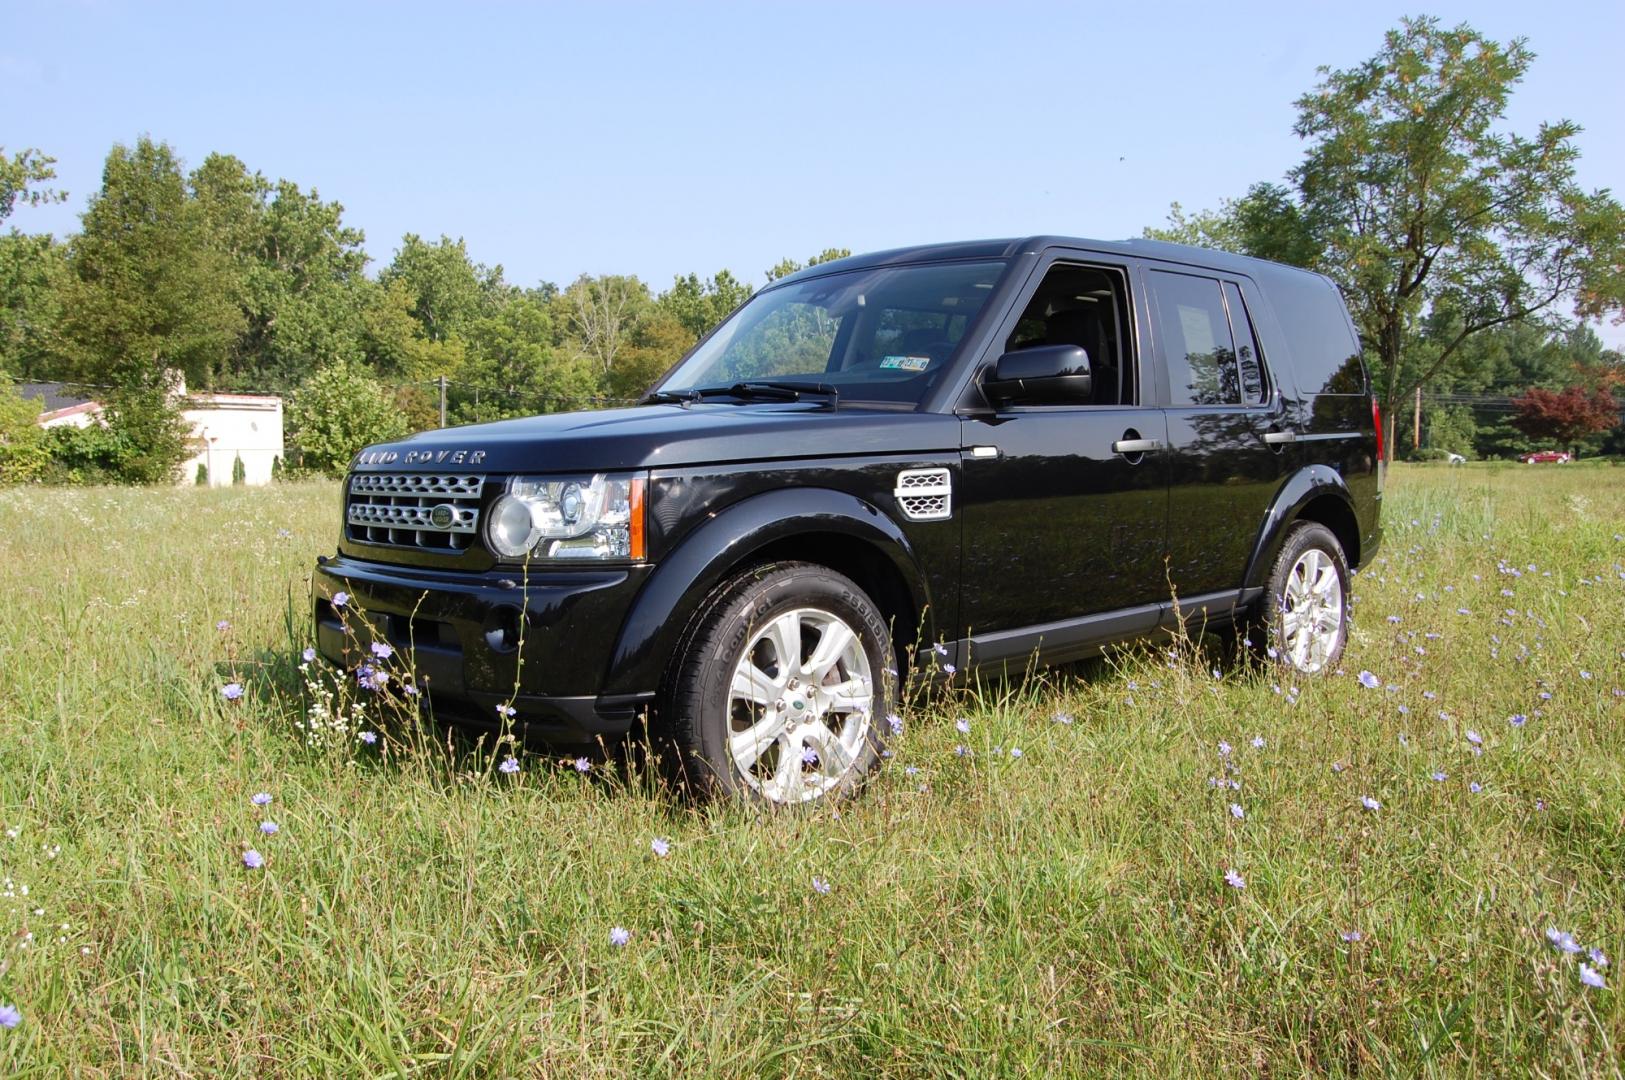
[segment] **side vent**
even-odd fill
[[[951,517],[951,473],[945,468],[924,469],[899,471],[894,495],[903,514],[908,519],[918,521],[943,520]]]

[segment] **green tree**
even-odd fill
[[[399,282],[411,300],[410,312],[429,341],[440,342],[465,335],[470,324],[486,310],[491,294],[502,287],[501,267],[488,268],[470,260],[465,241],[442,236],[438,242],[430,243],[415,234],[407,234],[391,263],[379,274],[379,283],[387,288]]]
[[[288,404],[287,415],[291,438],[298,450],[301,468],[331,475],[341,474],[359,450],[370,444],[400,437],[407,432],[406,421],[391,397],[362,364],[351,361],[341,361],[320,369],[295,391]]]
[[[169,369],[182,371],[190,384],[208,386],[224,366],[245,323],[239,304],[238,268],[228,252],[216,243],[198,203],[190,197],[180,162],[167,145],[142,137],[133,149],[116,145],[106,160],[101,188],[82,217],[82,231],[70,242],[69,271],[63,297],[64,348],[69,369],[86,381],[145,391],[167,391]]]
[[[33,148],[26,148],[7,157],[0,145],[0,223],[9,218],[18,203],[29,206],[65,201],[66,193],[42,186],[55,178],[54,159]]]
[[[634,276],[607,275],[593,276],[584,274],[564,290],[553,303],[565,332],[565,340],[575,355],[587,358],[602,384],[610,383],[619,356],[630,343],[636,327],[653,302],[647,286]]]
[[[190,428],[180,413],[177,400],[170,387],[162,385],[123,386],[110,392],[105,401],[104,416],[111,449],[108,461],[113,481],[132,484],[171,483],[175,481],[181,462],[190,455]]]
[[[725,269],[702,281],[695,273],[677,277],[672,287],[657,298],[657,305],[673,316],[690,335],[690,344],[696,341],[752,296],[753,288],[735,277]]]
[[[850,248],[829,248],[809,258],[804,264],[788,258],[783,259],[777,264],[766,271],[766,279],[771,283],[808,267],[851,256]]]
[[[66,246],[55,241],[51,235],[25,235],[13,229],[0,237],[0,365],[25,379],[42,379],[55,369],[60,351],[59,330],[61,322],[63,290],[68,272]]]
[[[1322,68],[1319,86],[1298,100],[1295,132],[1309,143],[1304,159],[1289,175],[1291,189],[1256,185],[1245,200],[1224,206],[1217,215],[1179,218],[1159,234],[1213,238],[1233,249],[1319,268],[1339,283],[1374,363],[1377,387],[1390,423],[1415,387],[1426,386],[1461,360],[1461,352],[1475,336],[1501,326],[1545,316],[1566,300],[1593,316],[1620,312],[1625,305],[1625,210],[1605,191],[1585,192],[1575,180],[1578,126],[1566,120],[1543,124],[1530,137],[1502,131],[1510,97],[1534,58],[1521,38],[1502,45],[1463,25],[1447,30],[1432,18],[1406,19],[1371,60],[1347,71]],[[1424,323],[1450,328],[1419,349]]]

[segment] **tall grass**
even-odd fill
[[[1603,991],[1581,985],[1578,956],[1547,942],[1552,926],[1616,961],[1625,951],[1625,485],[1611,468],[1395,469],[1383,552],[1355,582],[1357,628],[1339,675],[1297,681],[1175,643],[1019,684],[956,692],[910,714],[894,755],[858,800],[804,814],[760,815],[730,805],[684,807],[638,771],[525,754],[515,775],[395,730],[383,742],[312,749],[301,730],[307,572],[336,531],[337,491],[325,485],[178,491],[6,491],[0,501],[0,999],[23,1015],[0,1035],[0,1075],[654,1075],[1331,1074],[1617,1075],[1625,1024],[1612,965]]]

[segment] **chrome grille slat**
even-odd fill
[[[482,474],[436,473],[368,473],[352,475],[349,480],[346,507],[347,532],[351,539],[372,544],[460,552],[470,547],[479,527],[479,502],[485,479]],[[435,510],[443,505],[449,508],[451,519],[446,525],[437,525],[432,518]]]

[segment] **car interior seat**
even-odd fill
[[[1093,377],[1091,399],[1092,404],[1117,404],[1119,400],[1119,387],[1116,357],[1102,314],[1096,305],[1063,309],[1046,316],[1046,345],[1067,344],[1082,346],[1088,354]]]

